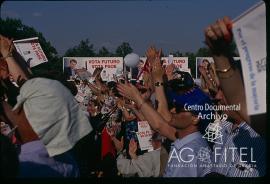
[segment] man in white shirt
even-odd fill
[[[154,150],[143,154],[143,155],[136,156],[137,147],[137,143],[133,140],[130,141],[129,148],[129,153],[131,157],[131,159],[127,159],[124,152],[120,152],[118,157],[117,158],[117,167],[120,173],[126,176],[133,176],[137,174],[140,177],[156,177],[160,176],[160,172],[162,172],[160,168],[161,166],[161,154],[163,154],[162,141],[161,136],[156,132],[152,135],[152,140],[151,140]]]

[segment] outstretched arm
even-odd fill
[[[118,88],[119,93],[123,96],[135,102],[147,121],[154,130],[159,132],[162,135],[170,139],[171,140],[176,140],[175,133],[176,133],[176,129],[169,125],[166,121],[158,112],[153,109],[153,107],[144,101],[136,87],[128,83],[124,83],[126,84],[118,84],[117,88]]]
[[[230,56],[228,51],[229,49],[229,45],[231,41],[231,32],[230,28],[232,24],[232,22],[227,16],[222,19],[217,20],[214,24],[207,27],[205,31],[206,42],[209,47],[212,51],[217,73],[220,81],[220,85],[229,104],[240,104],[241,108],[239,112],[241,116],[246,122],[250,123],[249,117],[247,111],[245,92],[243,83],[239,69],[233,66],[230,60]]]
[[[165,94],[163,83],[164,82],[163,79],[165,72],[163,66],[162,68],[161,59],[161,54],[162,50],[157,51],[154,47],[150,47],[147,51],[147,55],[152,55],[152,58],[149,58],[151,65],[151,76],[154,83],[154,84],[156,99],[158,102],[158,106],[157,110],[160,115],[167,121],[170,121],[172,117],[172,116],[168,109],[168,105],[167,100]]]
[[[38,138],[37,134],[36,134],[28,121],[24,112],[23,109],[12,111],[12,107],[6,102],[4,101],[0,104],[3,108],[4,114],[5,114],[5,118],[7,118],[7,122],[11,123],[13,127],[16,127],[17,125],[17,130],[19,135],[19,139],[24,143],[30,142],[38,139]]]

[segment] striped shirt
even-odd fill
[[[266,162],[265,157],[266,148],[264,139],[259,136],[247,123],[243,122],[238,125],[234,130],[233,127],[233,123],[225,121],[220,122],[223,144],[215,144],[213,148],[212,162],[213,164],[212,171],[229,177],[255,177],[264,176],[266,167],[265,162]]]
[[[198,132],[195,132],[189,135],[188,135],[181,139],[177,139],[176,141],[172,143],[167,165],[165,170],[164,177],[203,177],[211,171],[211,157],[210,159],[211,154],[210,149],[205,139],[202,138],[202,134]]]

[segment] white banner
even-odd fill
[[[172,62],[176,67],[176,69],[182,71],[187,72],[191,74],[191,71],[189,67],[188,69],[188,57],[172,57],[172,55],[169,55],[169,57],[162,57],[161,60],[163,61],[163,65],[168,65],[169,61],[170,63],[169,59],[174,61]],[[140,57],[140,62],[138,66],[139,71],[140,71],[142,67],[143,67],[145,63],[147,58],[145,57]],[[143,79],[142,78],[142,75],[141,75],[139,80]]]
[[[181,71],[187,71],[189,70],[188,65],[188,57],[173,57],[173,63],[176,67],[177,68]],[[168,65],[168,63],[169,57],[162,57],[161,60],[163,61],[163,65]],[[140,60],[143,61],[144,64],[147,58],[145,57],[140,57]]]
[[[85,69],[92,74],[96,68],[100,68],[103,67],[103,69],[101,73],[101,76],[102,80],[107,81],[113,81],[113,75],[121,74],[123,71],[123,58],[121,57],[64,57],[63,60],[63,71],[65,71],[65,69],[68,69],[71,60],[76,60],[77,64],[76,65],[73,69],[75,71],[74,74],[76,73],[76,70],[81,69]]]
[[[172,62],[176,67],[177,68],[181,71],[187,71],[189,69],[188,66],[188,57],[173,57],[173,62]],[[163,65],[168,65],[168,63],[169,57],[162,57],[161,60],[163,60]]]
[[[121,57],[94,57],[90,58],[87,58],[86,60],[87,66],[87,70],[91,73],[93,73],[96,67],[97,68],[103,67],[103,69],[101,73],[101,78],[105,81],[112,81],[114,80],[113,75],[116,74],[123,72],[123,58]]]
[[[260,114],[266,112],[266,13],[265,6],[264,2],[260,2],[245,12],[240,16],[234,20],[233,28],[233,32],[234,36],[240,56],[243,73],[247,106],[249,116],[250,115]]]
[[[136,133],[139,141],[140,149],[142,150],[146,150],[150,151],[154,149],[153,148],[151,142],[152,136],[152,132],[150,127],[147,121],[138,121],[138,132]]]
[[[48,60],[40,45],[38,41],[38,37],[33,37],[35,38],[31,38],[20,40],[14,40],[13,42],[16,49],[20,55],[24,58],[27,63],[29,67],[33,67],[45,62],[48,62]]]

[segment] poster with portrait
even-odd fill
[[[64,57],[63,60],[63,71],[65,75],[72,77],[76,75],[79,75],[84,77],[87,76],[91,77],[93,73],[96,68],[103,68],[102,72],[101,73],[101,77],[103,81],[113,81],[114,79],[114,75],[121,75],[123,72],[123,58],[121,57]]]
[[[74,78],[77,74],[85,75],[83,73],[83,71],[86,71],[87,66],[85,60],[84,61],[82,57],[63,57],[63,72],[65,76],[66,79],[70,79]]]
[[[161,59],[163,63],[163,65],[174,64],[177,70],[186,72],[191,73],[191,71],[189,67],[188,66],[188,57],[173,57],[173,55],[169,55],[168,57],[162,57]],[[144,66],[146,62],[147,57],[140,57],[140,61],[138,65],[138,75],[142,70],[142,69]],[[142,75],[140,75],[140,80],[142,79]],[[133,74],[132,76],[134,76]]]
[[[202,67],[206,67],[210,64],[213,64],[214,62],[213,58],[211,57],[196,57],[196,79],[199,79],[201,75],[200,70],[199,72],[199,67],[202,66]]]
[[[16,49],[19,54],[23,57],[27,64],[30,68],[34,67],[45,62],[48,62],[48,60],[38,40],[38,37],[32,37],[34,38],[30,38],[19,40],[14,40],[13,42]]]
[[[121,57],[90,57],[86,58],[83,58],[86,63],[87,68],[87,72],[88,71],[92,74],[96,68],[103,68],[102,72],[101,73],[101,77],[103,81],[114,81],[114,75],[118,76],[122,74],[123,72],[123,58]]]

